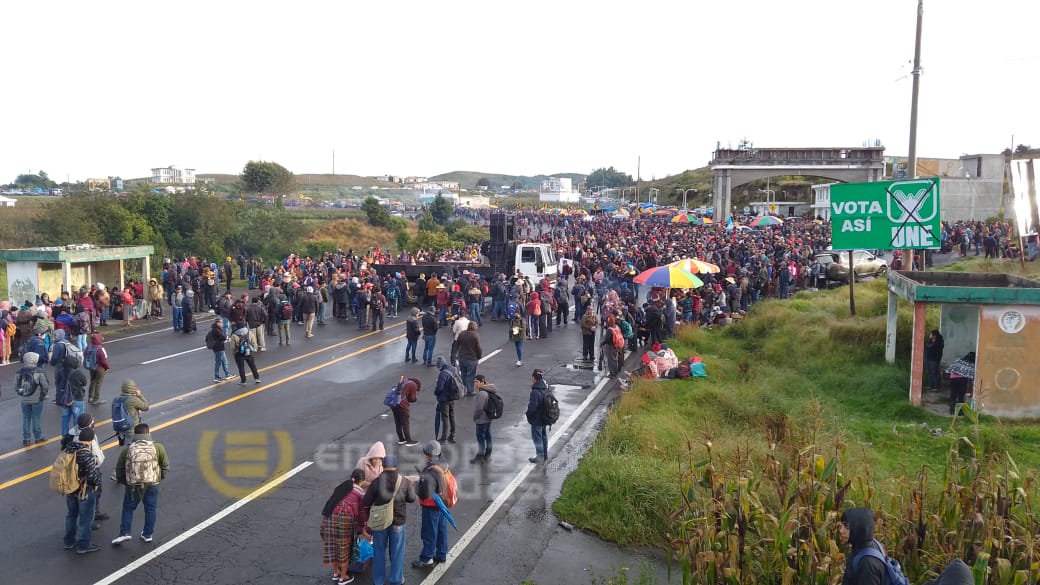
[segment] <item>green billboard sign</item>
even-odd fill
[[[869,249],[932,249],[940,247],[941,231],[939,178],[840,184],[833,184],[830,189],[830,204],[832,228],[832,250]]]

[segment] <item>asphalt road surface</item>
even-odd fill
[[[48,490],[48,470],[57,454],[60,414],[54,404],[45,404],[43,423],[48,442],[22,450],[19,398],[11,391],[16,365],[0,367],[0,510],[4,523],[0,578],[2,584],[272,584],[329,582],[329,571],[321,566],[320,511],[327,497],[374,441],[383,440],[389,453],[398,453],[403,473],[411,474],[422,461],[421,447],[397,446],[392,421],[381,399],[401,375],[420,378],[424,385],[412,410],[412,435],[421,442],[433,438],[435,368],[404,363],[404,311],[399,318],[387,320],[385,331],[360,331],[355,324],[331,321],[305,340],[302,326],[292,325],[293,343],[285,348],[269,338],[266,352],[255,354],[263,383],[212,382],[213,357],[202,341],[212,318],[203,314],[196,334],[172,332],[169,320],[145,321],[126,331],[110,327],[106,344],[112,365],[102,393],[108,404],[87,408],[94,413],[101,438],[111,436],[110,405],[124,379],[135,379],[152,408],[142,416],[169,454],[172,470],[161,486],[154,542],[140,541],[144,509],[136,510],[131,541],[116,547],[109,543],[117,534],[123,487],[108,479],[118,453],[114,440],[106,442],[105,485],[100,508],[112,516],[93,535],[102,550],[86,556],[62,551],[65,509],[62,497]],[[520,369],[504,323],[485,320],[481,333],[485,357],[477,370],[494,382],[505,400],[505,416],[493,424],[494,458],[489,466],[469,465],[475,446],[471,399],[456,403],[457,444],[443,447],[460,483],[460,501],[453,511],[460,531],[451,533],[449,562],[431,571],[410,568],[421,546],[419,505],[408,506],[406,583],[473,583],[472,574],[495,575],[503,582],[518,582],[533,570],[537,556],[525,564],[497,554],[475,554],[491,533],[495,542],[523,541],[526,526],[512,527],[510,511],[538,509],[542,536],[554,532],[548,494],[556,492],[566,470],[551,460],[577,446],[567,444],[575,433],[588,438],[589,413],[602,406],[613,386],[597,372],[576,366],[580,351],[580,330],[574,323],[544,340],[528,341]],[[550,465],[537,468],[526,461],[534,452],[524,415],[534,366],[545,369],[561,403],[562,419],[552,430]],[[436,355],[449,354],[450,332],[439,333]],[[548,537],[539,536],[526,555],[539,555],[548,545]],[[368,574],[357,583],[372,582]]]

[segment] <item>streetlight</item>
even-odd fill
[[[687,196],[688,192],[692,191],[696,194],[698,190],[694,188],[688,188],[690,189],[685,189],[683,192],[683,209],[684,211],[688,209],[687,206]]]
[[[659,192],[659,188],[650,188],[648,191],[648,203],[652,202],[656,204],[657,197]]]
[[[628,190],[632,190],[635,192],[636,188],[634,187],[624,187],[622,191],[621,199],[622,203],[626,202],[626,195]]]

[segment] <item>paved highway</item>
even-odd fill
[[[0,367],[4,390],[0,400],[0,503],[5,525],[0,571],[2,584],[120,584],[327,583],[329,572],[321,566],[320,511],[326,498],[376,439],[400,457],[403,472],[412,473],[422,460],[420,447],[397,446],[392,421],[382,404],[383,396],[402,374],[423,380],[423,388],[412,410],[412,433],[420,442],[432,438],[436,368],[404,363],[404,313],[379,332],[359,331],[354,324],[332,322],[307,340],[295,324],[293,345],[279,348],[276,341],[255,357],[263,383],[239,386],[236,379],[212,385],[212,354],[202,343],[211,319],[203,315],[197,334],[173,333],[168,320],[142,322],[130,329],[110,332],[106,345],[113,368],[106,378],[103,397],[111,402],[124,379],[135,379],[152,408],[143,417],[170,455],[171,471],[161,490],[155,539],[150,545],[138,539],[144,511],[135,513],[134,540],[114,548],[109,542],[117,535],[123,488],[108,479],[118,452],[114,441],[106,442],[105,485],[101,508],[112,516],[93,534],[102,551],[80,556],[62,550],[65,508],[62,498],[48,489],[48,471],[58,451],[59,409],[46,404],[43,421],[47,443],[21,449],[19,398],[10,390],[17,365]],[[458,476],[461,500],[454,511],[460,530],[451,534],[449,563],[431,572],[411,569],[420,547],[418,505],[408,507],[406,578],[407,583],[461,582],[467,559],[485,536],[480,527],[500,524],[507,509],[526,497],[542,503],[551,478],[557,489],[562,469],[530,466],[526,459],[534,454],[524,413],[534,366],[545,369],[561,403],[562,418],[552,432],[554,454],[583,423],[588,410],[599,404],[609,389],[599,373],[573,366],[580,355],[580,333],[575,324],[526,345],[523,367],[517,368],[504,323],[486,321],[481,333],[485,357],[478,370],[494,382],[506,401],[505,416],[493,424],[494,460],[484,467],[467,463],[475,449],[471,402],[465,398],[456,404],[457,444],[444,446],[446,459]],[[110,436],[109,403],[92,409],[102,438]],[[436,354],[446,356],[450,348],[449,332],[439,334]]]

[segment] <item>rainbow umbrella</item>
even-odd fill
[[[642,272],[634,278],[634,282],[652,287],[675,288],[686,289],[703,287],[703,282],[694,274],[682,268],[675,266],[665,265],[652,268]]]
[[[697,217],[686,214],[675,215],[671,220],[672,223],[694,223]]]
[[[763,227],[774,226],[783,224],[783,220],[774,216],[765,215],[754,218],[747,224],[754,227]]]
[[[697,218],[696,222],[696,225],[709,225],[713,224],[713,220],[710,218],[704,217],[700,217],[702,218]]]
[[[720,273],[720,267],[712,263],[695,258],[685,258],[668,264],[668,266],[674,266],[685,270],[693,274],[702,273]]]

